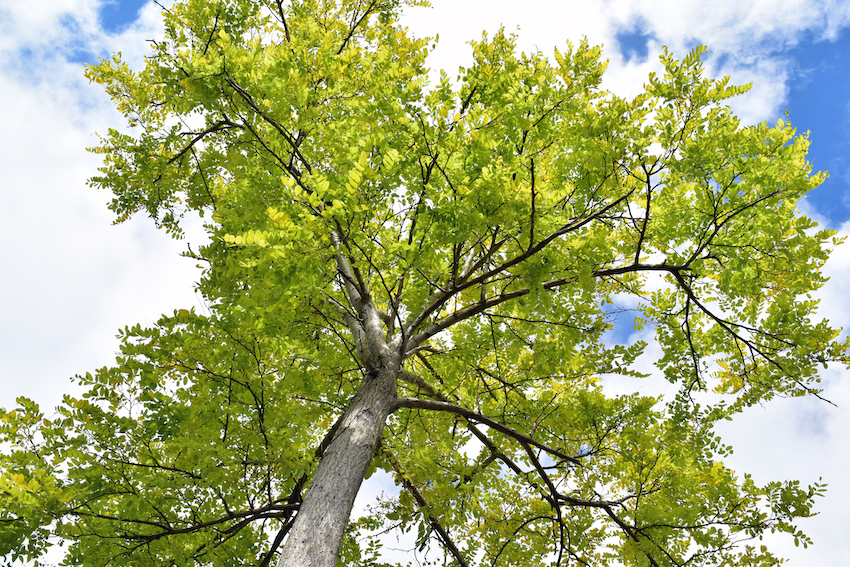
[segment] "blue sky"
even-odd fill
[[[99,12],[99,17],[101,25],[104,31],[108,33],[118,33],[136,21],[138,17],[140,9],[148,3],[143,0],[112,0],[101,5]]]
[[[850,219],[850,30],[844,29],[839,37],[832,41],[817,41],[810,37],[784,53],[793,61],[792,72],[786,105],[791,121],[800,132],[810,131],[810,161],[816,170],[828,170],[831,177],[810,195],[809,199],[816,208],[829,218],[833,227]]]
[[[844,28],[837,38],[823,39],[810,32],[794,45],[780,45],[768,52],[775,57],[787,60],[789,76],[786,86],[788,90],[780,108],[773,111],[769,121],[774,122],[780,118],[793,124],[800,133],[810,131],[809,159],[815,171],[828,171],[831,177],[808,196],[809,202],[836,227],[850,218],[850,29]],[[621,29],[615,36],[616,48],[624,60],[646,60],[651,56],[649,43],[657,38],[642,25]]]
[[[162,33],[159,9],[150,2],[83,0],[0,0],[0,100],[5,128],[0,144],[4,176],[0,182],[0,236],[5,277],[0,279],[0,407],[11,407],[16,395],[28,395],[49,409],[73,388],[67,378],[110,363],[117,347],[116,330],[127,325],[153,323],[161,313],[200,304],[191,286],[199,274],[192,264],[179,256],[186,246],[155,230],[143,217],[115,227],[105,205],[109,197],[86,187],[85,180],[95,173],[99,160],[84,149],[97,143],[92,133],[123,124],[102,90],[82,77],[82,63],[120,50],[131,65],[140,66],[150,40]],[[620,95],[634,94],[657,65],[662,44],[681,57],[699,42],[708,46],[707,71],[714,76],[730,75],[736,84],[754,82],[751,92],[731,102],[734,110],[746,121],[790,120],[799,132],[811,131],[810,159],[815,169],[828,169],[831,177],[810,195],[803,209],[825,225],[850,236],[850,3],[823,0],[602,0],[433,0],[433,9],[413,9],[404,21],[417,35],[441,35],[431,65],[452,71],[469,59],[468,41],[502,25],[517,33],[520,49],[550,52],[566,40],[602,44],[610,63],[604,85]],[[800,478],[805,485],[823,477],[831,491],[819,508],[821,515],[801,525],[816,543],[806,551],[781,536],[769,541],[796,566],[850,566],[850,479],[850,375],[839,367],[824,372],[825,396],[838,404],[838,409],[810,399],[779,400],[741,415],[722,432],[735,449],[732,465],[753,473],[757,480]],[[832,279],[821,291],[822,313],[846,330],[850,325],[850,242],[838,248],[824,270]],[[616,381],[609,386],[615,390],[652,388],[652,382]],[[388,486],[375,482],[365,485],[361,502],[367,502]],[[652,347],[644,367],[651,372]]]

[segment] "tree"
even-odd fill
[[[179,309],[150,328],[127,327],[116,365],[76,378],[88,391],[65,401],[49,419],[29,399],[2,415],[0,549],[6,558],[37,560],[56,537],[69,543],[66,562],[75,565],[321,565],[378,565],[376,529],[416,529],[418,545],[440,544],[450,564],[764,565],[776,561],[770,550],[748,542],[777,529],[809,543],[794,521],[809,515],[824,487],[741,479],[720,460],[729,452],[712,429],[717,421],[776,396],[818,395],[817,366],[848,361],[847,344],[816,313],[810,293],[825,282],[819,271],[835,238],[796,210],[796,201],[822,181],[805,160],[807,142],[789,124],[742,126],[724,102],[747,88],[704,78],[699,47],[681,61],[664,52],[665,76],[650,76],[644,92],[629,101],[601,90],[600,49],[583,43],[553,55],[516,54],[514,39],[502,32],[473,43],[474,63],[454,83],[444,74],[430,86],[425,61],[431,41],[411,38],[396,22],[403,0],[183,1],[164,11],[166,30],[141,71],[132,71],[119,55],[88,68],[88,78],[103,84],[138,135],[111,130],[96,149],[105,163],[91,184],[111,191],[118,222],[143,212],[177,238],[186,213],[202,215],[210,242],[186,253],[206,266],[199,288],[209,305],[208,314]],[[669,398],[605,394],[606,375],[643,376],[634,368],[647,343],[616,344],[610,331],[634,320],[635,329],[650,327],[663,353],[655,365],[679,392]],[[378,469],[390,473],[402,492],[351,524],[348,519],[362,480]]]

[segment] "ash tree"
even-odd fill
[[[758,539],[778,530],[807,545],[795,521],[810,514],[824,486],[774,482],[761,486],[725,466],[715,423],[776,396],[818,395],[818,367],[848,362],[847,345],[816,313],[810,293],[825,282],[820,270],[836,240],[797,210],[796,202],[824,179],[806,163],[807,141],[788,124],[743,126],[725,102],[746,89],[703,77],[702,47],[680,60],[663,53],[664,75],[650,75],[642,93],[625,100],[601,89],[600,49],[581,42],[553,54],[517,54],[514,38],[501,32],[472,43],[473,65],[430,82],[425,62],[432,41],[413,38],[397,23],[403,0],[183,0],[164,10],[165,33],[137,72],[116,56],[87,68],[88,78],[103,85],[132,128],[107,132],[95,149],[104,163],[91,185],[111,191],[118,222],[142,212],[175,237],[183,237],[183,220],[201,214],[209,240],[187,252],[205,268],[198,287],[210,307],[203,313],[181,309],[151,325],[124,328],[116,365],[75,378],[86,390],[46,416],[27,398],[1,415],[0,554],[41,566],[46,548],[62,541],[68,566],[269,566],[383,565],[376,533],[395,528],[415,534],[416,545],[452,565],[768,565],[778,560]],[[616,344],[611,329],[630,324],[652,331],[661,353],[655,364],[677,393],[663,397],[607,393],[606,379],[641,379],[636,363],[647,343]],[[352,505],[363,479],[380,469],[400,490],[351,522]]]

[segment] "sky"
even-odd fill
[[[202,304],[192,288],[200,273],[191,261],[180,256],[187,243],[173,240],[142,217],[114,227],[106,205],[110,196],[87,187],[86,179],[96,173],[98,158],[84,150],[97,144],[96,133],[124,124],[104,92],[83,77],[83,65],[120,50],[131,66],[139,67],[150,46],[146,41],[161,36],[161,15],[153,2],[114,0],[0,0],[0,115],[4,131],[0,139],[0,233],[2,269],[0,293],[0,407],[12,408],[16,396],[27,395],[48,411],[75,389],[68,377],[111,363],[118,345],[115,334],[123,326],[154,323],[162,313]],[[708,46],[707,73],[715,77],[729,75],[736,84],[753,83],[751,91],[730,103],[745,123],[791,121],[799,133],[810,132],[810,160],[815,170],[829,170],[830,177],[799,206],[824,226],[850,235],[850,3],[837,0],[605,0],[433,0],[431,9],[415,8],[403,20],[416,35],[440,36],[429,64],[454,76],[458,67],[472,61],[468,41],[502,27],[517,34],[519,49],[551,54],[554,47],[586,39],[602,46],[609,63],[603,86],[623,96],[636,94],[650,72],[659,70],[658,55],[664,45],[680,58],[699,43]],[[727,462],[739,472],[751,472],[757,481],[800,479],[804,485],[822,480],[830,485],[827,497],[818,503],[819,515],[799,523],[815,543],[807,549],[796,548],[790,538],[772,537],[769,544],[793,566],[824,567],[850,564],[850,388],[850,372],[834,366],[823,372],[824,395],[838,407],[813,399],[782,399],[750,410],[722,428],[722,436],[736,451]],[[824,270],[831,281],[818,292],[822,315],[847,330],[850,321],[850,241],[836,249]],[[358,505],[362,507],[387,487],[378,474],[363,490]],[[650,382],[610,384],[613,390],[652,388]],[[642,362],[651,368],[651,354]]]

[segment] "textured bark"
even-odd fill
[[[397,364],[379,369],[366,378],[346,411],[337,434],[319,463],[315,477],[305,496],[282,552],[278,567],[335,567],[344,531],[348,523],[353,504],[370,462],[373,457],[388,416],[395,407],[399,370]]]

